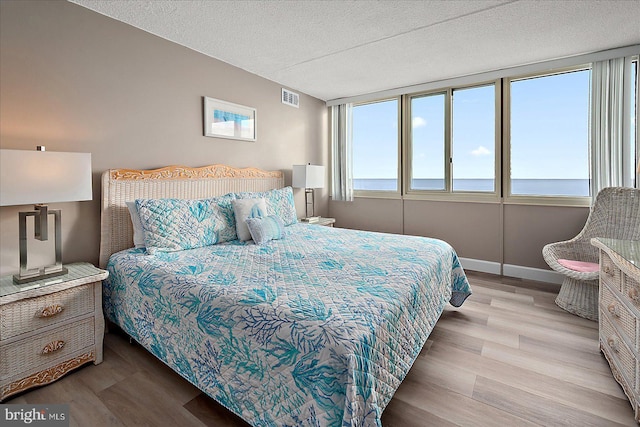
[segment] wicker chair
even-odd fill
[[[559,263],[558,259],[564,259],[594,263],[599,263],[598,250],[590,244],[591,238],[596,237],[631,240],[640,240],[640,189],[613,187],[601,189],[598,194],[585,225],[581,232],[571,240],[548,244],[543,248],[542,253],[545,260],[552,269],[566,276],[556,299],[556,304],[565,310],[576,315],[592,320],[598,320],[598,283],[599,272],[580,272],[567,268]]]

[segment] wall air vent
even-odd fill
[[[299,106],[299,94],[290,91],[286,89],[282,88],[282,95],[281,99],[282,103],[291,106],[298,108]]]

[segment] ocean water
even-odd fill
[[[540,195],[563,196],[589,196],[589,179],[514,179],[512,182],[512,194],[517,195]],[[494,179],[453,179],[453,191],[467,191],[490,192],[494,191]],[[397,179],[354,179],[354,189],[359,190],[368,190],[395,191],[397,188]],[[412,189],[419,190],[444,190],[444,179],[412,179]]]

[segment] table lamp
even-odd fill
[[[301,220],[309,222],[317,221],[319,217],[314,216],[314,189],[319,188],[324,188],[325,166],[311,165],[310,163],[306,165],[293,165],[292,184],[294,188],[305,188],[306,217]]]
[[[91,153],[47,152],[42,145],[35,151],[0,149],[0,206],[10,206],[35,204],[33,211],[19,212],[19,244],[20,272],[13,277],[15,283],[25,283],[49,277],[66,274],[68,270],[62,265],[61,210],[49,210],[46,203],[92,200]],[[47,241],[49,236],[48,215],[54,215],[55,233],[55,264],[33,268],[29,268],[27,261],[27,217],[34,217],[34,238],[41,241]]]

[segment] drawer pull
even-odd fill
[[[61,340],[55,340],[46,345],[43,349],[42,352],[43,355],[49,354],[59,350],[63,348],[65,344],[65,342]]]
[[[610,276],[614,276],[612,269],[610,265],[607,265],[603,267],[603,269],[604,273]]]
[[[628,295],[632,300],[636,302],[640,301],[640,293],[639,293],[637,288],[634,287],[630,289],[629,288]]]
[[[64,310],[64,306],[58,304],[54,304],[43,308],[42,309],[37,311],[36,316],[36,317],[43,318],[51,317],[56,315],[60,313]]]
[[[617,353],[619,352],[619,348],[618,341],[617,337],[613,336],[612,336],[607,339],[607,343],[612,350]]]
[[[614,302],[610,303],[607,308],[610,313],[611,314],[616,317],[620,317],[620,313],[619,306]]]

